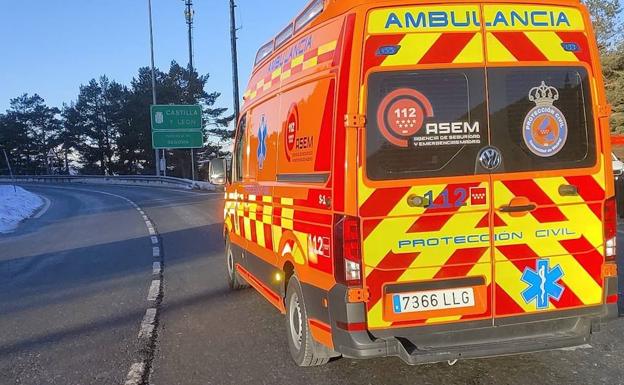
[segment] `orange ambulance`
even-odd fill
[[[286,316],[287,337],[293,358],[301,366],[321,365],[333,357],[367,358],[397,356],[411,365],[557,349],[586,344],[605,322],[617,317],[616,212],[609,137],[609,113],[590,14],[577,0],[517,1],[314,0],[285,28],[258,51],[237,129],[231,176],[226,188],[224,232],[229,283],[233,289],[252,286]]]

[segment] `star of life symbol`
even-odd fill
[[[258,164],[259,169],[263,169],[264,162],[266,158],[267,154],[267,148],[266,141],[268,133],[266,121],[264,114],[261,118],[260,126],[258,132],[258,142],[259,140],[257,152]]]
[[[535,301],[538,310],[548,309],[551,298],[558,302],[561,298],[564,291],[564,287],[559,282],[564,275],[563,269],[558,265],[551,269],[549,260],[543,259],[537,261],[537,266],[536,271],[530,268],[526,268],[521,279],[525,283],[530,286],[521,293],[524,300],[527,304]]]

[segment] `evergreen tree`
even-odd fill
[[[11,100],[9,109],[2,120],[4,125],[2,142],[12,155],[12,159],[15,166],[16,172],[24,174],[43,174],[49,172],[48,156],[58,144],[59,135],[61,126],[58,116],[61,112],[56,108],[47,106],[43,98],[38,95],[24,94]]]
[[[583,2],[588,8],[591,14],[595,32],[597,37],[597,43],[602,54],[606,53],[611,49],[621,40],[622,28],[619,17],[621,13],[622,9],[620,4],[620,0],[583,0]]]
[[[89,173],[99,173],[103,175],[113,175],[117,171],[115,163],[118,159],[117,144],[120,128],[123,124],[123,113],[128,97],[128,91],[125,86],[113,81],[111,82],[106,76],[102,76],[97,82],[94,78],[86,85],[80,86],[80,93],[75,107],[77,114],[77,120],[76,124],[80,143],[78,150],[81,155],[81,160],[83,164],[83,171]]]

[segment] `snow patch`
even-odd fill
[[[20,187],[15,188],[11,185],[0,185],[0,234],[10,232],[16,229],[20,222],[27,218],[31,217],[44,203],[41,197],[26,190]]]

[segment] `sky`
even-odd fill
[[[140,67],[150,65],[148,10],[148,0],[0,0],[0,43],[3,53],[0,63],[0,112],[4,112],[9,106],[10,99],[25,93],[38,94],[45,99],[48,105],[59,107],[76,99],[81,85],[102,75],[128,85]],[[206,90],[222,92],[217,106],[231,108],[233,104],[232,94],[229,15],[229,0],[193,0],[195,12],[194,45],[194,65],[200,74],[211,74]],[[285,27],[294,16],[306,6],[308,0],[237,0],[237,11],[240,87],[242,95],[246,87],[257,49]],[[154,27],[156,66],[166,71],[172,59],[185,66],[188,62],[187,28],[184,16],[184,0],[152,0]]]

